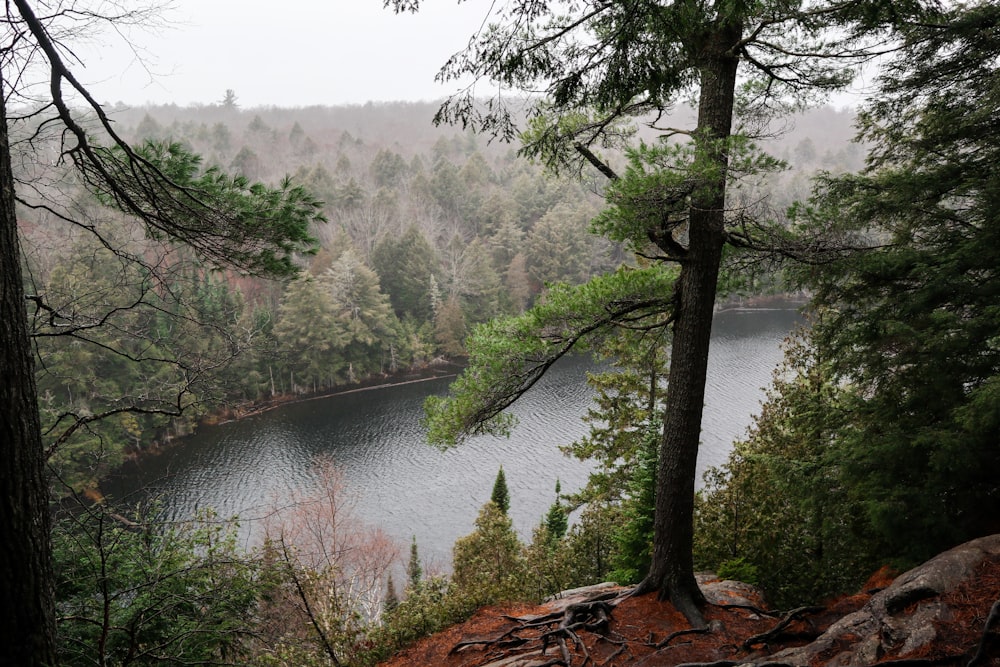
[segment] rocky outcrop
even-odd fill
[[[540,605],[520,605],[481,609],[474,617],[404,650],[390,663],[391,667],[594,667],[831,667],[889,665],[912,667],[1000,667],[1000,539],[1000,535],[974,540],[944,553],[893,580],[882,570],[871,580],[866,591],[836,601],[825,607],[802,607],[782,614],[765,609],[760,592],[750,585],[699,575],[698,582],[710,604],[705,609],[707,628],[692,628],[683,615],[655,593],[635,595],[633,589],[607,584],[566,591]]]
[[[887,588],[875,594],[863,608],[839,620],[817,639],[805,646],[783,650],[768,657],[769,662],[790,665],[866,666],[875,664],[886,657],[903,658],[917,653],[937,640],[941,629],[954,622],[955,612],[943,598],[974,578],[978,569],[988,560],[1000,560],[1000,534],[972,541],[945,552],[900,576]]]

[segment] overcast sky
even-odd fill
[[[380,0],[177,0],[163,16],[167,27],[131,31],[127,37],[141,53],[141,64],[122,38],[112,32],[76,49],[83,65],[75,68],[100,102],[202,104],[221,101],[227,88],[235,91],[242,107],[359,104],[369,101],[436,100],[458,90],[459,84],[435,84],[436,73],[448,57],[464,48],[470,36],[482,25],[489,3],[451,0],[425,0],[419,14],[396,14],[383,8]]]
[[[243,108],[262,106],[295,107],[315,105],[362,104],[369,101],[426,101],[442,99],[462,88],[458,82],[439,84],[433,80],[446,59],[466,46],[471,35],[482,27],[491,3],[481,0],[422,0],[422,10],[416,14],[397,14],[382,8],[382,0],[173,0],[162,16],[165,27],[131,30],[123,37],[112,32],[73,45],[81,63],[73,68],[100,102],[139,105],[147,103],[175,103],[182,106],[217,103],[232,88]],[[830,101],[837,107],[856,103],[857,95],[839,94]],[[486,97],[494,91],[481,90],[476,92]]]

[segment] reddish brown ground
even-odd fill
[[[592,665],[596,667],[665,666],[691,662],[736,661],[757,659],[787,647],[806,643],[838,619],[864,605],[874,592],[891,583],[891,572],[879,571],[867,584],[863,593],[833,601],[823,611],[791,624],[779,636],[746,649],[743,644],[750,638],[772,630],[781,619],[756,614],[749,610],[709,606],[706,616],[714,628],[709,634],[679,634],[665,646],[656,646],[671,634],[689,627],[683,617],[667,602],[658,601],[656,594],[622,599],[614,609],[609,629],[603,633],[579,632],[590,660],[586,660],[584,650],[571,644],[572,666]],[[550,610],[544,607],[521,606],[484,608],[468,621],[420,641],[385,663],[382,667],[478,667],[518,652],[524,648],[504,649],[475,646],[451,653],[456,644],[465,641],[498,637],[516,626],[513,617],[545,614]],[[941,638],[917,653],[905,656],[928,665],[965,665],[974,653],[983,633],[984,624],[994,601],[1000,598],[1000,561],[988,561],[980,569],[977,578],[941,599],[954,611],[954,620],[940,627]],[[1000,667],[1000,659],[991,656],[982,665]],[[881,661],[890,663],[900,656],[884,655]],[[550,646],[547,655],[556,658],[559,651]]]

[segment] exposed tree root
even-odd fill
[[[716,607],[725,610],[740,610],[749,611],[760,616],[773,617],[777,617],[782,615],[782,612],[769,611],[749,604],[743,604],[727,603],[723,604],[715,603],[709,603]]]
[[[976,667],[982,664],[990,657],[990,645],[995,646],[999,639],[992,632],[994,626],[1000,623],[1000,600],[997,600],[992,606],[984,626],[983,634],[978,646],[976,653],[966,667]]]
[[[787,663],[769,662],[755,662],[724,660],[709,662],[697,662],[681,663],[674,666],[676,667],[796,667]]]
[[[472,639],[460,642],[451,649],[452,654],[471,646],[479,646],[498,650],[504,655],[515,650],[524,655],[535,653],[543,656],[553,644],[559,651],[552,659],[542,663],[538,663],[538,667],[555,666],[571,667],[573,656],[571,647],[584,656],[581,665],[593,664],[599,666],[577,633],[583,631],[597,634],[607,641],[618,646],[610,660],[628,650],[627,642],[610,636],[609,628],[611,612],[619,597],[617,593],[606,593],[585,601],[569,605],[563,610],[535,617],[505,617],[517,624],[497,637]]]
[[[453,646],[449,654],[457,653],[475,645],[484,649],[482,660],[475,664],[487,665],[521,657],[537,667],[599,667],[612,663],[630,650],[628,641],[610,632],[611,615],[614,608],[621,600],[633,596],[634,592],[624,594],[609,592],[581,602],[568,605],[565,609],[538,616],[504,616],[514,626],[497,636],[464,640]],[[789,625],[806,614],[821,611],[822,607],[804,607],[787,612],[772,630],[749,638],[743,645],[745,649],[780,636]],[[646,645],[657,650],[666,649],[678,637],[711,633],[710,626],[688,628],[672,632],[657,643],[651,632]],[[592,654],[579,635],[584,632],[597,634],[602,641],[617,647],[612,653],[606,655],[600,660]],[[721,660],[704,663],[685,663],[684,667],[729,667],[747,663],[743,661]],[[746,609],[764,616],[776,616],[772,613],[746,605],[716,605]],[[789,667],[765,661],[758,667]]]
[[[634,587],[628,596],[637,597],[656,591],[661,601],[669,601],[688,621],[693,628],[703,628],[707,626],[700,605],[706,603],[699,589],[696,593],[669,590],[656,584],[650,574]]]
[[[705,634],[709,632],[708,626],[703,628],[692,628],[680,630],[671,633],[657,644],[655,644],[655,648],[659,650],[667,647],[672,640],[678,637],[693,634]]]
[[[754,645],[764,643],[779,637],[790,624],[808,614],[816,613],[824,611],[825,607],[811,606],[805,606],[789,611],[771,630],[748,638],[743,642],[743,649],[749,651]]]

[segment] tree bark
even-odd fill
[[[689,245],[681,264],[663,430],[659,457],[654,528],[654,550],[650,571],[638,591],[658,590],[661,599],[669,599],[694,627],[703,627],[705,623],[701,610],[705,600],[693,574],[693,524],[694,496],[712,321],[724,238],[726,172],[729,160],[724,143],[731,133],[738,59],[729,49],[740,39],[741,31],[739,24],[729,23],[717,27],[701,42],[702,58],[697,142],[703,142],[704,157],[696,157],[696,168],[707,176],[692,198],[689,215]]]
[[[0,665],[51,667],[56,664],[53,572],[51,560],[49,501],[32,356],[25,305],[15,210],[14,189],[4,95],[0,95],[0,648]],[[0,75],[0,92],[6,87]]]

